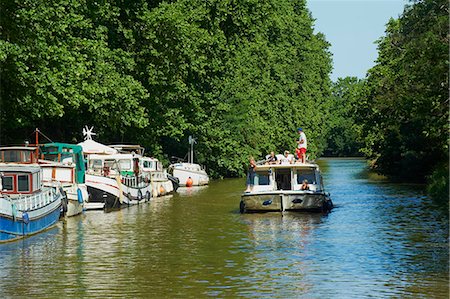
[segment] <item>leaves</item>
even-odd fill
[[[441,1],[415,1],[413,5],[406,8],[402,16],[397,20],[390,20],[387,25],[386,36],[380,39],[378,45],[379,55],[376,65],[369,71],[366,83],[366,100],[359,103],[357,113],[362,132],[366,137],[364,150],[371,158],[375,159],[378,170],[386,174],[404,177],[415,180],[421,180],[443,161],[448,161],[448,66],[448,2]]]
[[[36,125],[57,140],[71,141],[75,138],[80,139],[82,125],[94,125],[102,142],[139,142],[150,152],[164,159],[162,152],[182,157],[187,150],[187,135],[197,136],[196,156],[199,162],[205,164],[213,176],[237,176],[242,174],[249,155],[261,157],[271,151],[294,150],[297,136],[296,128],[302,126],[308,135],[310,156],[315,157],[324,151],[329,113],[331,55],[328,50],[329,45],[321,34],[314,34],[310,14],[304,1],[271,0],[232,2],[225,0],[199,1],[93,1],[76,0],[47,2],[23,1],[10,1],[2,3],[0,59],[2,64],[1,95],[9,103],[2,103],[1,134],[2,141],[21,142]]]

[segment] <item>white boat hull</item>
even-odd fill
[[[172,182],[169,180],[166,180],[162,181],[154,181],[151,183],[152,187],[152,195],[153,197],[157,197],[167,195],[173,192],[174,191]]]
[[[81,214],[84,208],[85,203],[88,201],[89,195],[87,190],[87,186],[84,184],[79,184],[71,187],[72,188],[67,188],[63,187],[63,188],[67,195],[68,201],[68,203],[66,215],[68,217],[75,216]],[[79,198],[78,189],[80,189],[81,200],[80,198]]]
[[[117,180],[116,179],[97,175],[86,174],[86,184],[89,194],[88,202],[84,205],[86,210],[95,209],[103,209],[107,198],[111,198],[111,201],[116,201],[114,200],[122,201],[121,189]]]
[[[186,186],[189,178],[193,179],[192,180],[192,186],[199,186],[208,185],[209,183],[209,178],[206,172],[207,171],[202,170],[198,171],[189,170],[188,168],[174,166],[172,174],[173,176],[178,178],[179,180],[179,185],[182,187]]]

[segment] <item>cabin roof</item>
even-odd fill
[[[19,164],[9,164],[7,165],[0,165],[0,172],[4,172],[6,173],[8,172],[21,173],[25,172],[30,173],[35,173],[40,172],[40,167],[38,166],[27,166]]]
[[[304,168],[302,169],[308,168],[312,168],[317,169],[319,168],[317,164],[309,163],[295,163],[291,164],[269,164],[257,165],[256,170],[268,170],[272,168],[273,169],[289,169],[287,168],[299,169]]]
[[[143,149],[145,148],[139,145],[133,145],[121,144],[117,144],[115,145],[109,145],[107,146],[117,149],[121,150],[120,149],[124,150],[125,149]]]
[[[131,154],[112,154],[106,155],[96,154],[92,154],[88,156],[90,160],[96,159],[103,160],[113,160],[126,159],[141,158],[141,156],[136,154],[135,155]]]
[[[58,147],[58,151],[62,148],[67,148],[72,149],[74,153],[82,152],[82,148],[80,145],[64,143],[47,143],[41,145],[41,149],[46,149],[50,147]]]
[[[178,162],[180,163],[174,163],[169,166],[170,168],[170,166],[174,167],[179,166],[196,166],[200,167],[200,165],[196,163],[182,162]]]
[[[39,160],[40,166],[43,167],[53,167],[70,168],[74,168],[75,164],[65,164],[58,162],[49,161],[45,160]]]
[[[97,142],[93,140],[89,139],[82,142],[77,145],[80,145],[83,149],[84,154],[88,155],[93,154],[105,154],[107,155],[112,154],[116,154],[118,151],[115,149]]]
[[[156,158],[148,157],[147,157],[141,157],[141,160],[156,162],[160,161]]]
[[[13,150],[30,151],[35,151],[36,149],[36,147],[24,146],[13,146],[9,147],[0,147],[0,151],[9,150]]]

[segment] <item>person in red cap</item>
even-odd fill
[[[307,142],[306,136],[302,128],[298,128],[297,130],[300,136],[299,135],[299,139],[297,142],[298,145],[296,150],[296,154],[299,159],[301,159],[301,162],[304,163],[306,162],[306,158]]]

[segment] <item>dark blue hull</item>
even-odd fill
[[[29,219],[28,223],[25,223],[23,219],[13,219],[12,217],[4,215],[0,215],[0,243],[5,242],[16,240],[21,238],[41,232],[56,224],[60,217],[61,213],[59,204],[55,209],[44,215],[34,219]]]

